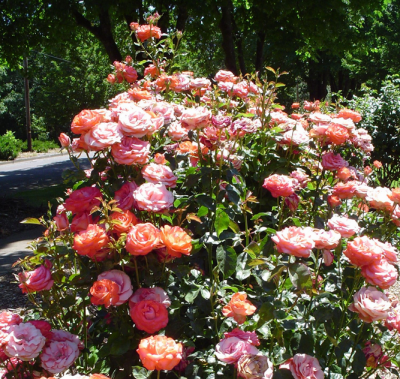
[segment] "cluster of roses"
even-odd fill
[[[77,336],[65,331],[52,329],[51,325],[46,321],[42,320],[31,320],[24,323],[19,315],[8,312],[2,312],[0,315],[0,359],[2,367],[0,374],[1,378],[9,377],[9,373],[14,373],[14,377],[31,379],[30,372],[40,366],[43,371],[34,371],[35,378],[47,378],[49,374],[58,374],[63,372],[72,366],[79,355],[84,346]],[[36,358],[41,362],[38,367],[34,366]],[[25,364],[32,366],[30,371]]]

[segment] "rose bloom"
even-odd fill
[[[323,123],[324,124],[329,124],[332,120],[331,116],[327,115],[318,111],[316,112],[314,112],[309,115],[308,118],[309,121],[314,123],[317,124]]]
[[[369,166],[365,166],[364,169],[364,173],[367,177],[368,176],[372,173],[372,168]]]
[[[397,248],[391,245],[389,242],[383,243],[379,240],[373,239],[373,240],[377,246],[381,248],[383,251],[384,256],[387,261],[391,263],[396,263],[397,261],[397,257],[399,253]]]
[[[328,195],[327,200],[329,206],[333,208],[338,206],[342,204],[342,203],[341,199],[337,196],[332,195]]]
[[[91,129],[102,121],[103,117],[101,113],[96,110],[89,110],[85,109],[87,110],[82,110],[79,114],[75,116],[72,122],[71,127],[71,131],[76,134],[80,134],[87,133]]]
[[[346,250],[343,253],[349,260],[353,265],[360,267],[367,265],[372,264],[378,261],[382,258],[383,254],[383,250],[375,243],[375,241],[366,236],[357,237],[352,241],[348,242]]]
[[[215,354],[217,358],[223,362],[230,364],[236,364],[243,355],[257,355],[259,352],[257,348],[251,344],[236,337],[230,337],[220,341],[216,346],[216,350]]]
[[[93,224],[95,223],[92,216],[91,216],[89,212],[84,212],[75,214],[72,220],[70,227],[71,232],[79,232],[87,229],[89,225],[89,224]]]
[[[358,313],[360,319],[365,322],[370,323],[374,321],[384,320],[388,317],[388,313],[391,308],[391,303],[385,294],[373,287],[362,287],[353,297],[354,301],[349,307],[350,311]]]
[[[118,127],[118,124],[113,122],[106,122],[95,125],[88,133],[83,135],[83,140],[90,150],[95,151],[99,151],[111,146],[116,143],[121,142],[122,134]]]
[[[400,332],[400,307],[398,306],[397,306],[393,308],[388,312],[388,316],[386,320],[385,321],[385,326],[390,330],[398,330],[396,331]]]
[[[46,260],[44,264],[32,271],[24,272],[19,273],[18,277],[21,284],[19,286],[23,293],[27,293],[38,292],[45,290],[49,290],[53,286],[54,282],[52,278],[50,269],[52,265],[50,261]]]
[[[62,214],[58,214],[52,218],[55,221],[56,229],[61,232],[69,228],[69,221],[67,215],[64,213],[60,213]]]
[[[17,314],[10,312],[6,311],[4,311],[0,313],[0,331],[5,331],[9,326],[13,325],[17,325],[21,323],[22,322],[22,318]]]
[[[398,275],[397,269],[392,265],[384,259],[381,260],[362,267],[361,272],[365,279],[367,283],[378,286],[382,289],[387,289],[396,283]]]
[[[135,137],[130,138],[128,137],[123,137],[120,143],[114,144],[111,148],[111,152],[114,159],[117,163],[125,165],[141,164],[145,164],[149,161],[150,147],[150,142],[141,140]]]
[[[391,190],[391,194],[388,194],[389,199],[393,201],[395,203],[399,204],[400,202],[400,188],[394,188]]]
[[[148,370],[172,370],[181,360],[183,347],[181,343],[176,343],[173,339],[166,336],[156,335],[141,340],[137,352],[144,367]]]
[[[101,281],[105,279],[109,280],[117,284],[118,288],[118,294],[119,300],[113,302],[113,305],[117,306],[127,302],[133,293],[131,281],[128,275],[124,272],[120,270],[112,270],[101,273],[96,280]]]
[[[169,125],[168,130],[168,136],[174,141],[179,141],[187,137],[188,135],[188,130],[182,126],[182,124],[178,121],[174,121]]]
[[[235,337],[240,339],[253,345],[254,346],[259,346],[260,344],[257,334],[254,332],[249,332],[243,331],[239,328],[235,328],[230,332],[225,332],[224,335],[224,339],[232,337]]]
[[[173,227],[166,225],[161,228],[161,232],[160,237],[167,250],[167,254],[179,258],[183,255],[189,255],[192,249],[192,239],[182,228],[178,226]]]
[[[237,77],[230,71],[225,70],[221,70],[219,71],[218,71],[214,78],[216,81],[221,82],[229,82],[234,83],[237,81]]]
[[[370,188],[367,193],[367,195],[365,199],[369,202],[370,206],[376,209],[382,210],[386,210],[390,211],[393,209],[394,205],[393,201],[389,197],[392,193],[390,189],[385,187],[378,187],[374,188]]]
[[[146,255],[156,248],[160,246],[160,230],[150,223],[140,223],[133,226],[129,231],[127,235],[125,248],[130,254],[135,256],[142,255]]]
[[[354,220],[347,217],[343,217],[336,214],[334,214],[333,217],[328,220],[327,225],[328,225],[330,229],[334,230],[340,233],[343,238],[347,238],[352,236],[358,232],[359,232],[360,228],[358,225],[357,221]]]
[[[107,279],[102,279],[97,281],[96,281],[90,289],[90,293],[92,296],[90,299],[92,304],[97,305],[105,305],[106,308],[108,308],[112,305],[119,305],[123,303],[119,298],[120,286],[115,282],[111,280]]]
[[[271,192],[272,196],[276,198],[280,196],[286,197],[292,195],[298,187],[298,181],[295,179],[285,175],[280,175],[274,174],[264,179],[263,187]]]
[[[171,301],[167,294],[162,288],[158,287],[152,288],[138,288],[129,300],[129,305],[131,309],[136,303],[145,300],[151,300],[163,304],[167,309],[171,305]]]
[[[141,172],[144,179],[148,182],[155,184],[162,184],[173,189],[176,185],[177,178],[169,167],[165,165],[153,163],[144,166]]]
[[[244,323],[246,319],[246,316],[252,315],[256,311],[256,307],[247,299],[247,294],[244,292],[239,292],[234,294],[228,304],[223,307],[222,312],[225,317],[233,317],[234,319],[239,325]]]
[[[117,202],[117,207],[125,211],[131,209],[134,205],[135,201],[134,200],[133,194],[134,192],[138,187],[134,181],[129,181],[131,182],[126,182],[120,189],[115,192],[114,198]]]
[[[127,210],[123,212],[115,212],[111,213],[111,217],[110,215],[111,220],[116,221],[116,222],[112,224],[112,228],[113,232],[118,233],[116,234],[126,233],[129,231],[132,226],[136,225],[140,222],[139,221],[135,215],[134,215],[131,211]]]
[[[328,137],[329,141],[336,145],[341,145],[346,142],[349,138],[349,133],[346,127],[336,124],[332,123],[327,129],[325,135]]]
[[[380,169],[382,167],[382,163],[379,161],[375,160],[373,163],[374,167],[378,169]]]
[[[70,137],[65,134],[66,133],[61,133],[58,138],[62,147],[65,147],[63,148],[70,146],[71,142],[71,141]]]
[[[273,365],[271,361],[266,356],[260,355],[251,355],[245,354],[240,357],[238,364],[238,375],[246,379],[273,379]]]
[[[383,354],[382,348],[380,345],[376,344],[372,344],[371,341],[367,341],[363,350],[364,353],[366,358],[366,367],[369,367],[376,368],[381,365],[385,367],[390,367],[391,365],[390,360],[389,362],[388,357]]]
[[[210,124],[211,118],[211,112],[204,107],[197,107],[195,108],[188,108],[183,111],[181,116],[181,120],[182,126],[189,130],[191,130],[205,127]]]
[[[109,242],[109,238],[106,233],[104,229],[100,226],[96,224],[90,224],[87,229],[76,234],[74,237],[73,249],[80,255],[85,255],[94,260],[96,260],[97,255],[101,256],[101,250],[107,246]]]
[[[28,361],[38,356],[46,341],[46,339],[34,325],[27,323],[23,323],[16,325],[11,325],[8,330],[8,334],[4,342],[3,348],[5,353],[8,357],[16,357],[21,360]]]
[[[296,169],[296,170],[291,172],[290,175],[290,176],[298,181],[299,185],[301,188],[305,188],[310,180],[310,177],[304,171],[300,169]]]
[[[337,116],[345,119],[350,119],[354,122],[358,122],[361,121],[362,117],[361,116],[358,112],[348,109],[345,108],[340,110]]]
[[[138,209],[143,211],[160,212],[168,209],[172,207],[174,199],[172,193],[168,191],[166,187],[162,184],[144,183],[134,191],[133,196],[136,202]]]
[[[150,100],[154,97],[152,95],[149,91],[145,90],[142,90],[138,88],[132,88],[128,90],[129,95],[131,96],[133,100],[137,101],[144,100]]]
[[[272,237],[272,239],[276,245],[278,252],[306,258],[310,256],[312,250],[315,246],[315,244],[312,230],[307,228],[293,227],[288,227],[276,233],[276,235]]]
[[[161,29],[158,27],[154,25],[149,25],[145,24],[147,25],[140,25],[138,29],[136,29],[136,33],[139,40],[142,42],[150,38],[154,38],[159,39],[161,38]]]
[[[84,343],[80,340],[78,336],[69,332],[62,330],[54,330],[53,328],[52,333],[51,341],[63,342],[67,341],[76,344],[79,350],[83,350],[84,348]]]
[[[37,328],[46,339],[50,339],[52,337],[52,333],[51,331],[52,327],[49,322],[48,322],[44,320],[31,320],[27,322],[27,323],[31,324]]]
[[[73,214],[80,213],[87,211],[90,212],[93,207],[100,205],[102,197],[102,195],[99,189],[95,187],[83,187],[85,188],[78,189],[72,192],[68,199],[66,199],[65,204],[65,209],[72,212]]]
[[[137,303],[132,307],[130,307],[129,313],[132,319],[136,326],[139,330],[143,330],[149,334],[153,334],[167,326],[168,322],[168,312],[166,308],[163,304],[150,300],[142,300]]]
[[[339,169],[338,168],[336,177],[341,180],[343,181],[347,181],[352,175],[350,170],[346,167],[343,167]]]
[[[354,181],[349,181],[345,183],[340,182],[336,184],[333,188],[333,192],[332,195],[337,197],[341,199],[350,199],[357,195],[357,191],[359,187],[358,182]]]
[[[138,107],[134,107],[128,111],[121,112],[119,116],[119,127],[124,136],[131,137],[141,138],[147,135],[151,135],[155,129],[151,115],[142,109]]]
[[[72,365],[79,356],[79,351],[78,347],[75,343],[67,341],[62,342],[54,341],[47,345],[40,356],[41,360],[41,365],[44,369],[53,374],[56,374],[64,371]]]
[[[318,229],[314,231],[313,235],[315,244],[315,248],[320,249],[328,249],[328,250],[336,248],[338,245],[342,236],[341,235],[338,231],[333,230],[327,231],[320,229]]]
[[[291,358],[283,364],[280,365],[279,368],[289,369],[295,379],[323,379],[324,375],[320,365],[317,359],[313,357],[306,354],[296,354]]]
[[[334,254],[329,250],[323,250],[323,257],[324,265],[328,267],[333,263],[334,258]]]
[[[338,170],[340,168],[349,166],[349,163],[343,159],[340,155],[341,154],[335,154],[332,152],[327,152],[329,153],[325,153],[322,157],[322,165],[325,170],[334,171]]]
[[[150,75],[153,78],[155,78],[162,74],[161,73],[159,68],[153,64],[151,64],[145,68],[144,72],[144,76]]]

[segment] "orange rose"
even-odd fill
[[[152,97],[151,93],[146,90],[141,90],[137,88],[133,88],[128,90],[129,95],[134,99],[132,100],[139,101],[145,99],[149,100],[153,98]]]
[[[349,137],[349,133],[347,129],[343,126],[336,124],[332,124],[327,128],[326,132],[326,136],[330,139],[329,140],[336,145],[340,145],[344,143]]]
[[[155,226],[150,223],[140,223],[133,226],[129,231],[127,235],[126,246],[126,250],[132,255],[145,255],[149,253],[160,245],[160,231]]]
[[[127,210],[123,212],[113,212],[111,215],[111,220],[112,220],[117,222],[113,224],[113,231],[119,234],[128,232],[132,225],[135,225],[139,223],[139,221],[135,215],[131,212],[131,211]]]
[[[156,332],[165,327],[168,323],[168,312],[165,306],[158,302],[151,300],[142,300],[132,306],[129,313],[132,319],[136,326],[139,330],[143,330],[148,333],[152,334]]]
[[[105,305],[106,309],[112,305],[116,305],[119,300],[119,291],[120,289],[117,283],[111,280],[105,279],[99,280],[101,281],[96,281],[90,289],[90,293],[92,296],[90,299],[92,304],[97,305]]]
[[[92,259],[96,259],[97,255],[101,254],[101,250],[106,247],[109,242],[109,238],[103,228],[96,224],[89,224],[86,230],[84,230],[75,235],[74,239],[73,248],[80,255],[85,255]]]
[[[161,30],[159,27],[152,25],[140,25],[136,30],[137,35],[138,39],[142,42],[152,37],[159,39],[161,38]]]
[[[161,239],[165,246],[169,255],[180,258],[182,254],[189,255],[192,249],[191,237],[181,228],[178,226],[172,227],[168,225],[163,226],[165,227],[161,227]]]
[[[340,117],[346,119],[350,118],[353,122],[357,122],[361,121],[362,118],[360,114],[359,113],[349,109],[341,109],[338,114],[337,117]]]
[[[242,324],[246,321],[246,316],[251,315],[256,311],[256,307],[247,299],[247,294],[244,292],[238,292],[233,295],[230,301],[227,305],[223,307],[222,312],[225,317],[233,317],[238,324]]]
[[[87,110],[82,110],[79,114],[75,116],[72,122],[71,127],[71,131],[76,134],[80,134],[88,132],[91,128],[98,124],[102,121],[102,115],[98,112],[94,110],[89,110],[85,109]]]
[[[350,170],[346,167],[341,167],[343,168],[338,169],[337,174],[337,178],[338,178],[343,181],[347,181],[351,176],[351,174]]]
[[[376,160],[373,162],[374,167],[378,169],[380,169],[382,167],[382,163],[380,161]]]
[[[156,336],[152,336],[141,340],[137,351],[144,367],[148,370],[171,370],[181,361],[183,348],[182,344],[176,342],[171,338],[164,336],[158,335]]]
[[[333,208],[338,206],[342,204],[342,203],[341,199],[337,196],[332,195],[328,195],[327,200],[329,205]]]

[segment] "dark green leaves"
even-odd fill
[[[231,276],[235,271],[236,269],[237,259],[237,255],[234,249],[230,247],[225,247],[221,245],[222,246],[218,246],[217,250],[216,255],[219,271],[223,274],[224,278]]]

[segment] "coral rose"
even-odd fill
[[[332,218],[329,219],[327,223],[329,227],[330,228],[335,231],[339,232],[343,238],[347,238],[352,236],[358,232],[359,232],[360,228],[357,222],[357,221],[354,220],[347,217],[343,217],[336,214],[334,214]]]
[[[253,355],[244,354],[240,358],[238,362],[238,372],[239,376],[248,379],[272,379],[273,375],[273,365],[271,361],[266,356],[260,355]]]
[[[131,309],[136,303],[145,300],[151,300],[163,304],[167,309],[171,305],[171,301],[166,292],[162,288],[158,287],[152,288],[138,288],[129,300],[129,305]]]
[[[83,140],[90,150],[95,151],[99,151],[111,146],[116,143],[120,143],[122,138],[122,134],[118,127],[118,124],[113,122],[105,122],[96,125],[87,133],[83,135]]]
[[[256,311],[256,307],[247,299],[247,294],[244,292],[238,292],[233,295],[229,303],[223,307],[222,312],[225,317],[233,317],[234,319],[239,325],[244,323],[246,319],[246,316],[252,315]]]
[[[180,122],[176,121],[174,121],[169,125],[168,130],[168,136],[174,141],[179,141],[188,136],[188,130],[182,126]]]
[[[323,229],[319,229],[314,232],[313,237],[314,235],[315,248],[320,249],[328,249],[328,250],[336,248],[338,245],[342,236],[341,235],[338,231],[333,230],[329,231],[321,230]]]
[[[378,286],[382,289],[387,289],[396,283],[398,275],[397,269],[392,265],[384,259],[381,260],[368,265],[362,266],[361,272],[365,279],[367,283]]]
[[[381,187],[374,188],[369,188],[367,195],[365,199],[368,201],[370,206],[377,209],[384,210],[392,211],[394,206],[394,202],[389,198],[392,196],[392,192],[389,188]]]
[[[56,229],[61,232],[69,228],[69,221],[67,216],[66,213],[60,213],[62,214],[58,214],[52,218],[55,221]]]
[[[90,289],[90,293],[92,296],[90,299],[92,304],[99,305],[105,305],[106,308],[108,308],[112,305],[117,305],[121,304],[119,301],[119,295],[120,289],[119,285],[115,282],[111,280],[107,279],[102,279],[97,281],[96,281]]]
[[[384,320],[388,317],[388,313],[391,308],[391,303],[386,295],[373,287],[362,287],[353,297],[354,301],[349,307],[350,311],[358,313],[359,317],[365,322],[370,323],[374,321]]]
[[[172,207],[174,199],[173,194],[167,190],[167,188],[163,184],[144,183],[134,191],[133,196],[136,202],[137,208],[142,211],[159,212],[166,210]]]
[[[276,245],[278,252],[306,258],[310,256],[312,250],[315,246],[314,238],[312,230],[308,228],[292,227],[288,227],[276,233],[276,235],[271,238]]]
[[[132,319],[136,326],[139,330],[143,330],[148,333],[152,334],[160,330],[165,327],[168,323],[168,312],[166,308],[163,304],[150,300],[143,300],[136,303],[132,308],[131,306],[129,312]]]
[[[173,189],[176,185],[177,177],[173,173],[171,169],[167,166],[162,164],[151,163],[143,167],[142,171],[141,171],[144,179],[148,182],[155,184],[162,184]]]
[[[149,161],[150,147],[150,142],[141,140],[135,137],[123,137],[120,143],[114,144],[111,148],[111,152],[114,159],[117,163],[125,165],[141,164],[145,164]]]
[[[160,230],[150,223],[139,223],[131,228],[127,234],[126,245],[126,249],[130,254],[135,256],[140,255],[145,255],[149,253],[153,250],[160,246]]]
[[[231,364],[236,364],[243,355],[257,355],[259,352],[257,348],[251,344],[236,337],[230,337],[222,340],[216,345],[216,349],[215,354],[218,359],[226,363]]]
[[[279,175],[275,174],[268,177],[264,180],[263,187],[271,192],[272,196],[276,198],[280,196],[287,197],[295,193],[295,191],[298,187],[298,183],[297,179],[284,175]]]
[[[62,147],[65,147],[63,148],[70,146],[71,142],[71,138],[64,133],[60,133],[59,137],[58,138]]]
[[[161,239],[166,248],[168,254],[174,257],[180,258],[182,254],[189,255],[192,249],[192,239],[183,229],[178,226],[172,227],[168,225],[163,226],[165,227],[161,227]]]
[[[61,373],[71,366],[79,356],[79,351],[78,347],[75,343],[68,341],[61,342],[57,341],[53,341],[47,346],[45,348],[40,356],[41,360],[41,365],[44,369],[53,374]]]
[[[313,357],[306,354],[296,354],[291,358],[283,364],[278,367],[282,368],[289,369],[295,379],[323,379],[324,375],[320,365],[317,359]]]
[[[360,187],[357,181],[349,181],[345,183],[340,182],[336,184],[333,188],[333,191],[332,196],[338,197],[340,199],[348,199],[352,198],[357,195],[358,191]]]
[[[140,25],[136,30],[137,36],[140,41],[143,42],[148,39],[152,37],[158,39],[162,38],[161,37],[161,29],[158,27],[154,25],[150,25],[144,24],[146,25]]]
[[[78,189],[72,192],[69,197],[65,202],[65,209],[72,212],[74,214],[85,212],[85,211],[90,212],[94,206],[100,206],[102,195],[99,189],[95,187],[83,187],[85,188]]]
[[[111,213],[110,219],[114,221],[112,228],[113,232],[118,233],[116,234],[127,233],[130,229],[131,227],[139,223],[139,221],[135,215],[131,212],[131,211],[127,210],[123,212],[115,212]]]
[[[101,281],[104,279],[110,280],[118,285],[118,295],[119,299],[117,301],[113,301],[113,305],[117,306],[122,304],[128,301],[133,293],[131,281],[128,275],[124,272],[120,270],[112,270],[101,273],[96,280]]]
[[[353,265],[360,267],[367,265],[373,264],[381,259],[383,255],[383,251],[375,242],[375,241],[366,236],[357,237],[352,241],[348,242],[346,250],[343,253],[349,260]]]
[[[51,288],[54,282],[52,278],[50,269],[52,265],[50,261],[46,260],[44,264],[32,271],[25,272],[19,273],[18,277],[21,284],[19,286],[23,293],[29,293],[52,289]]]
[[[73,249],[80,255],[85,255],[94,260],[98,260],[101,256],[103,252],[101,251],[109,244],[109,238],[107,234],[104,229],[100,226],[96,224],[89,224],[87,229],[76,234],[74,237]]]
[[[44,345],[45,345],[46,339],[36,327],[29,323],[23,323],[16,325],[11,325],[8,330],[8,334],[4,342],[5,344],[3,348],[5,353],[9,357],[16,357],[21,360],[28,361],[38,356]]]
[[[349,133],[346,127],[336,124],[333,123],[328,127],[326,131],[326,135],[329,139],[329,141],[336,145],[341,145],[346,142],[349,138]]]
[[[150,114],[146,112],[138,106],[132,108],[128,111],[124,111],[120,113],[119,118],[119,127],[124,136],[131,137],[141,138],[147,135],[150,135],[154,132],[155,128]]]
[[[183,348],[182,344],[176,342],[171,338],[164,336],[159,335],[153,336],[141,340],[139,345],[137,351],[144,367],[148,370],[171,370],[181,361]]]
[[[358,122],[361,121],[362,117],[361,116],[358,112],[348,109],[345,108],[340,110],[337,116],[338,117],[346,119],[350,119],[354,122]]]
[[[96,110],[89,110],[85,109],[87,110],[82,110],[79,114],[75,116],[72,122],[71,127],[71,131],[76,134],[80,134],[87,133],[91,129],[102,121],[103,117],[101,113]]]

